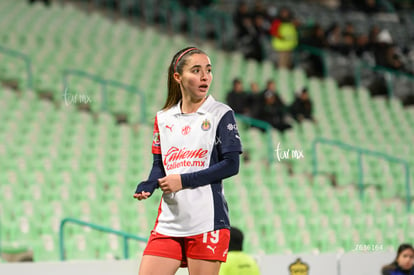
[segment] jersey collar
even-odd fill
[[[208,109],[208,106],[215,101],[215,100],[212,95],[208,95],[206,99],[196,112],[196,113],[203,114],[207,113]],[[178,114],[182,114],[181,111],[180,104],[181,106],[181,99],[173,108],[172,110],[171,110],[174,115]]]
[[[215,100],[212,95],[208,95],[206,99],[203,103],[199,108],[197,111],[197,113],[204,114],[208,112],[208,109],[209,107]]]

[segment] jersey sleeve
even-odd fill
[[[219,162],[213,165],[206,169],[195,172],[189,173],[181,174],[181,179],[183,188],[194,188],[202,186],[216,182],[229,177],[235,175],[239,172],[239,152],[228,152],[223,154],[223,159]]]
[[[217,133],[218,149],[221,154],[232,152],[237,152],[242,153],[242,146],[240,137],[234,115],[234,112],[231,110],[224,114],[220,121],[217,129]]]
[[[159,130],[157,116],[155,118],[153,132],[152,152],[154,154],[161,154],[160,134],[159,131]]]
[[[140,193],[144,191],[152,194],[157,187],[158,189],[158,179],[164,177],[165,177],[165,173],[164,168],[162,163],[162,159],[160,154],[154,154],[153,157],[153,165],[149,176],[147,180],[145,181],[140,182],[137,187],[135,193]]]

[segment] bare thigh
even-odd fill
[[[215,261],[203,260],[197,259],[187,258],[188,267],[189,275],[218,275],[219,273],[221,262],[219,261]]]
[[[164,257],[148,255],[144,255],[142,258],[139,271],[139,275],[174,275],[180,266],[181,265],[181,261],[174,259]]]

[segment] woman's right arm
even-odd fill
[[[134,197],[135,198],[139,200],[146,199],[151,196],[155,189],[158,188],[158,179],[166,176],[163,165],[162,160],[161,154],[153,154],[153,165],[149,176],[147,180],[140,183],[138,185],[135,192]]]
[[[166,176],[164,168],[162,161],[160,138],[158,124],[157,115],[154,122],[153,137],[152,149],[153,157],[153,163],[151,171],[149,176],[147,180],[140,183],[138,185],[135,192],[134,197],[139,200],[146,199],[151,196],[155,189],[158,188],[158,179]]]

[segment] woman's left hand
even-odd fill
[[[182,189],[182,185],[181,178],[180,174],[172,174],[159,179],[158,178],[159,185],[162,191],[167,194],[171,193],[176,192]]]

